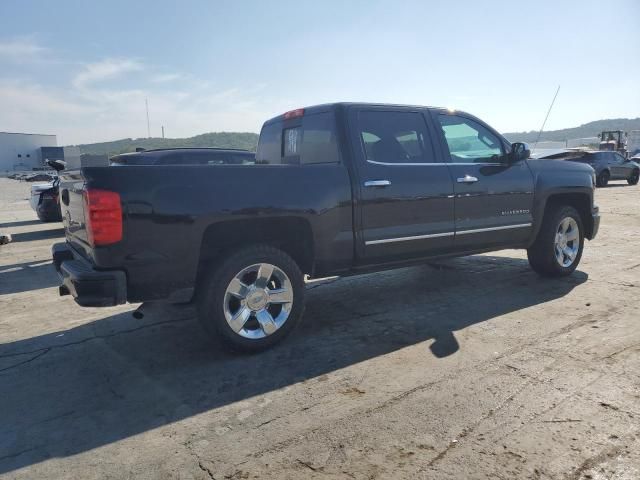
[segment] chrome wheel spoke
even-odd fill
[[[273,265],[262,263],[259,267],[255,284],[256,288],[266,288],[273,273],[274,268]]]
[[[554,244],[554,251],[556,259],[559,265],[564,268],[570,267],[577,257],[580,246],[579,240],[580,236],[579,227],[575,219],[571,217],[566,217],[559,222],[555,237]]]
[[[258,311],[255,315],[262,329],[267,336],[275,332],[278,328],[273,318],[268,310],[265,309]]]
[[[285,289],[281,288],[282,289],[268,290],[269,298],[269,304],[282,304],[291,303],[293,299],[293,294],[289,289]]]
[[[249,287],[242,282],[237,277],[232,280],[227,289],[227,292],[237,298],[242,299],[246,298],[246,297],[249,292]]]
[[[223,309],[225,317],[230,328],[237,334],[242,337],[253,340],[259,340],[273,334],[285,324],[291,312],[294,301],[294,293],[291,281],[285,272],[277,266],[267,263],[255,263],[244,268],[230,280],[225,292]],[[268,310],[273,305],[272,311]],[[255,281],[249,281],[253,277]]]
[[[249,309],[245,307],[241,307],[240,309],[228,322],[231,328],[237,333],[241,331],[244,327],[250,317],[251,313]]]

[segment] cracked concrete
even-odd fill
[[[303,324],[285,343],[268,352],[250,357],[217,351],[197,325],[192,307],[149,305],[142,321],[131,317],[135,304],[105,309],[81,309],[68,297],[57,297],[57,280],[49,261],[49,245],[62,235],[58,225],[35,222],[26,200],[29,185],[0,179],[0,225],[8,223],[16,241],[0,248],[0,478],[114,478],[237,479],[260,478],[591,479],[635,480],[640,477],[640,337],[634,294],[640,282],[638,255],[640,189],[633,187],[599,189],[596,195],[603,217],[599,238],[587,244],[580,270],[570,279],[548,281],[530,272],[523,252],[507,251],[353,278],[311,282],[308,288],[308,307]]]

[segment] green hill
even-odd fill
[[[562,141],[574,139],[598,136],[602,131],[609,130],[620,130],[625,131],[636,130],[640,130],[640,117],[633,119],[628,119],[624,118],[599,120],[590,122],[577,127],[551,131],[546,131],[541,134],[540,141]],[[534,143],[538,135],[538,131],[531,131],[527,132],[518,132],[504,133],[504,136],[510,141],[521,141],[529,143]]]
[[[258,138],[258,134],[247,132],[217,132],[213,133],[207,133],[188,138],[143,138],[133,139],[129,138],[107,142],[76,145],[79,147],[81,154],[102,155],[115,155],[120,153],[131,152],[140,147],[145,149],[191,147],[240,148],[255,151]]]

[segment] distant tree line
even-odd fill
[[[543,132],[539,141],[563,141],[572,139],[593,137],[599,135],[602,131],[615,130],[621,130],[627,132],[631,130],[640,130],[640,118],[628,119],[624,118],[593,121],[580,126],[579,127]],[[538,136],[539,131],[531,131],[527,132],[516,132],[504,133],[504,136],[510,141],[521,141],[531,143],[535,142]]]
[[[100,155],[106,155],[110,156],[122,153],[132,152],[139,148],[150,149],[165,148],[194,147],[237,148],[255,151],[257,144],[258,134],[249,132],[216,132],[214,133],[207,133],[188,138],[143,138],[133,139],[129,138],[107,142],[78,145],[81,154]]]

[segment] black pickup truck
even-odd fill
[[[304,277],[343,276],[414,264],[437,258],[467,255],[508,248],[526,248],[532,269],[546,277],[572,274],[581,259],[584,239],[594,239],[599,226],[598,208],[593,204],[595,173],[589,165],[556,160],[532,160],[526,143],[510,143],[478,118],[463,112],[416,106],[340,103],[294,110],[267,121],[261,131],[255,162],[226,163],[200,162],[175,165],[144,161],[149,152],[135,153],[109,167],[88,167],[62,176],[61,197],[66,242],[53,245],[53,262],[62,279],[60,294],[72,294],[81,306],[100,306],[161,300],[175,303],[196,301],[202,327],[233,348],[252,351],[266,348],[283,338],[300,321],[304,308]]]

